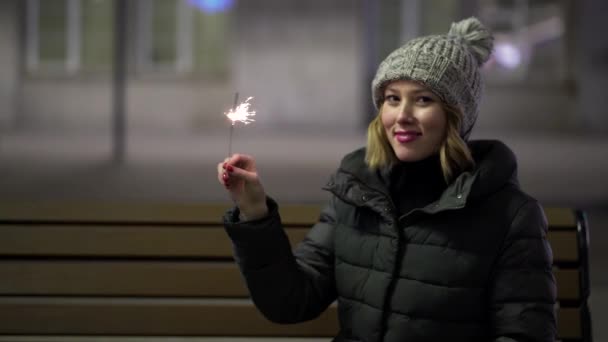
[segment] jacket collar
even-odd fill
[[[438,200],[422,208],[413,210],[432,214],[446,210],[451,210],[463,208],[469,202],[481,199],[497,191],[507,184],[518,184],[517,177],[517,166],[514,154],[508,147],[501,142],[490,140],[469,141],[469,146],[476,164],[475,168],[469,172],[462,173],[446,188]],[[394,215],[396,209],[390,198],[390,193],[378,172],[370,170],[364,162],[365,148],[361,148],[345,156],[339,168],[324,188],[332,193],[342,200],[356,206],[367,207],[384,215]]]

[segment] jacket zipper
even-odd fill
[[[430,205],[422,208],[416,208],[400,216],[399,216],[391,197],[382,191],[368,186],[353,174],[343,170],[343,172],[351,176],[358,184],[365,193],[377,193],[384,197],[389,205],[388,208],[391,214],[391,220],[397,236],[397,251],[395,252],[396,260],[391,275],[391,279],[386,291],[383,303],[382,314],[380,324],[379,342],[384,341],[385,335],[388,329],[388,321],[391,311],[391,307],[390,302],[396,287],[405,251],[405,246],[403,233],[400,227],[400,222],[407,217],[417,212],[433,215],[440,211],[433,213],[428,209]],[[345,202],[358,207],[357,203],[352,202],[332,191],[328,188],[332,193]],[[452,210],[457,210],[463,208],[464,204],[455,206],[445,207],[439,211]],[[379,213],[382,218],[383,215],[380,209]]]
[[[389,209],[392,217],[391,218],[393,227],[396,233],[397,242],[396,261],[391,276],[391,280],[386,291],[383,303],[380,325],[379,342],[384,341],[384,337],[388,327],[388,319],[390,315],[390,301],[395,290],[398,278],[398,274],[401,267],[404,251],[405,253],[405,246],[402,242],[404,238],[401,230],[399,227],[399,218],[397,218],[397,210],[390,196],[379,190],[366,186],[357,178],[353,176],[358,182],[360,187],[367,193],[377,193],[383,196],[389,205]],[[382,218],[382,213],[379,214]]]
[[[384,336],[387,330],[388,320],[390,313],[390,300],[394,291],[397,282],[398,270],[400,269],[405,245],[401,243],[403,238],[402,233],[398,226],[398,220],[396,216],[396,207],[392,201],[392,199],[383,192],[365,185],[358,178],[351,174],[365,193],[377,193],[383,196],[389,204],[390,208],[389,208],[392,218],[393,224],[397,237],[398,244],[396,255],[396,261],[392,273],[391,281],[388,286],[384,299],[380,324],[379,342],[384,341]],[[336,193],[330,190],[335,195],[343,201],[352,205],[358,206],[357,204],[352,202]],[[378,213],[382,217],[382,212]]]

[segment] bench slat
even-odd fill
[[[92,225],[88,226],[72,225],[25,225],[9,224],[0,226],[0,255],[25,256],[62,256],[85,257],[175,257],[197,258],[204,257],[219,258],[232,258],[232,245],[223,228],[218,226],[203,227],[141,226],[130,226],[126,225],[110,226]],[[288,234],[293,244],[302,240],[309,228],[288,228]]]
[[[17,260],[17,261],[0,261],[0,295],[53,295],[76,296],[148,296],[171,297],[247,297],[248,293],[236,264],[232,262],[174,261],[69,261]],[[577,269],[556,269],[554,273],[558,284],[558,300],[576,301],[580,298],[579,273]]]
[[[547,237],[552,249],[553,255],[554,263],[577,263],[579,260],[579,256],[577,240],[577,231],[555,231],[549,231]]]
[[[582,330],[581,308],[561,308],[557,310],[558,334],[559,339],[581,339],[583,335]]]
[[[11,225],[0,225],[0,255],[8,255],[27,256],[25,255],[99,257],[103,256],[128,257],[142,256],[159,257],[231,257],[232,249],[230,242],[222,228],[195,228],[144,226],[112,226],[90,225],[86,226],[74,225]]]
[[[67,203],[43,202],[45,203],[0,203],[0,217],[2,221],[67,222],[120,223],[151,223],[196,224],[220,224],[224,213],[232,206],[228,204],[208,203],[189,204],[185,203],[174,204],[168,203]],[[283,223],[290,225],[308,225],[318,219],[321,206],[317,205],[283,205],[279,208]]]
[[[557,291],[557,300],[562,301],[576,302],[581,300],[580,277],[580,273],[578,269],[555,269],[553,272],[556,279]]]
[[[290,336],[313,337],[334,336],[338,328],[337,309],[333,304],[320,318],[309,322],[293,325],[279,325],[268,321],[260,315],[249,300],[209,300],[141,299],[109,298],[103,299],[39,298],[13,297],[0,299],[0,334],[66,334],[148,335],[197,336]],[[581,338],[581,317],[579,308],[560,308],[558,312],[559,327],[558,332],[560,338]],[[237,330],[234,322],[239,322]]]
[[[318,320],[292,325],[280,325],[268,321],[258,312],[249,300],[218,300],[196,299],[181,300],[169,299],[142,299],[109,298],[101,299],[43,298],[28,298],[13,297],[0,299],[0,334],[94,334],[115,335],[232,336],[308,336],[313,337],[332,336],[337,333],[337,315],[335,306],[330,307]]]
[[[0,261],[0,279],[5,279],[0,285],[0,295],[113,295],[168,296],[174,297],[187,296],[220,297],[246,297],[248,294],[236,265],[231,262],[201,262],[123,261],[119,262],[105,261],[92,262],[66,261],[43,261],[21,260],[22,261]],[[578,274],[576,269],[567,270],[557,269],[555,273],[558,285],[558,299],[563,300],[575,300],[579,299]]]
[[[577,230],[577,223],[575,213],[571,208],[557,207],[544,207],[543,209],[547,218],[548,224],[550,230],[559,229]]]
[[[248,292],[237,266],[232,262],[204,262],[122,261],[42,261],[21,260],[17,261],[0,261],[0,295],[4,296],[37,295],[82,296],[147,296],[170,297],[248,297]]]
[[[67,222],[117,223],[169,223],[192,224],[219,224],[223,215],[231,205],[216,203],[129,203],[93,203],[71,202],[32,202],[26,203],[0,202],[0,220],[7,222],[14,221]],[[283,223],[290,225],[312,225],[318,218],[322,205],[318,204],[299,205],[295,204],[286,204],[279,207]],[[544,210],[547,217],[550,229],[576,229],[576,218],[573,211],[569,208],[545,207]]]
[[[156,223],[160,222],[179,223],[205,222],[218,223],[223,215],[230,205],[213,203],[195,204],[181,203],[177,204],[167,203],[102,203],[62,202],[40,202],[16,203],[0,202],[0,209],[2,220],[11,221],[40,221],[63,222],[90,222],[107,223],[118,222],[122,223],[129,222]]]
[[[221,226],[204,227],[160,226],[147,225],[143,226],[132,226],[124,225],[110,226],[92,225],[88,226],[72,225],[28,225],[6,224],[0,226],[0,255],[26,256],[111,257],[182,257],[189,258],[212,257],[232,258],[232,244]],[[553,248],[554,262],[578,262],[578,247],[576,241],[576,231],[549,231],[548,238]],[[303,239],[309,228],[285,227],[293,246]]]

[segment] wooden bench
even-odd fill
[[[57,341],[57,335],[84,341],[95,336],[104,336],[104,340],[115,340],[110,336],[124,336],[116,340],[129,341],[125,336],[170,336],[208,336],[259,337],[265,340],[270,337],[317,337],[327,340],[337,332],[336,306],[332,305],[318,320],[295,325],[279,325],[266,321],[252,305],[238,270],[232,259],[231,244],[219,221],[228,206],[207,204],[113,204],[51,203],[25,204],[0,203],[0,341]],[[587,302],[589,295],[588,242],[586,220],[581,212],[566,209],[546,208],[550,226],[549,239],[553,248],[559,301],[558,314],[560,339],[576,341],[591,341],[591,324]],[[319,207],[315,205],[281,206],[281,214],[292,243],[300,241],[318,217]]]

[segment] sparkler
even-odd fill
[[[255,120],[250,117],[254,116],[257,113],[254,111],[250,111],[250,105],[249,101],[254,97],[248,97],[245,102],[242,103],[237,106],[238,100],[238,92],[236,92],[234,100],[234,106],[225,114],[231,121],[229,140],[229,152],[228,156],[232,156],[232,138],[235,124],[237,121],[247,125]]]

